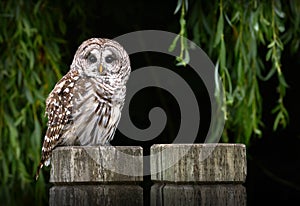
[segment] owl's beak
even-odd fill
[[[99,67],[99,72],[102,73],[103,69],[103,67],[101,63]]]

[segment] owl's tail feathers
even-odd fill
[[[37,170],[34,178],[36,182],[38,179],[40,171],[44,165],[42,162],[40,162],[38,168],[37,166]]]
[[[42,158],[37,168],[37,170],[34,178],[35,180],[36,181],[37,181],[40,173],[40,171],[43,167],[45,164],[45,166],[49,166],[50,165],[51,157],[45,158],[45,156],[42,156]]]

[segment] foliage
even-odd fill
[[[273,129],[276,130],[279,125],[286,126],[288,122],[288,113],[284,104],[284,97],[288,86],[285,80],[281,65],[281,58],[285,45],[292,43],[292,50],[297,51],[299,47],[299,37],[300,1],[283,1],[278,0],[266,1],[255,0],[247,1],[243,0],[237,1],[227,0],[210,1],[209,5],[206,1],[189,1],[189,11],[188,8],[188,1],[178,0],[176,12],[179,12],[181,7],[180,24],[180,35],[188,36],[206,51],[216,64],[222,81],[225,97],[224,101],[226,106],[225,111],[225,118],[227,119],[224,131],[223,140],[239,142],[249,144],[252,137],[261,137],[263,124],[262,119],[262,98],[260,88],[260,84],[267,84],[270,79],[276,74],[278,82],[278,100],[271,111],[275,116]],[[181,51],[185,51],[185,56],[188,56],[188,45],[183,41],[181,41]],[[185,65],[187,58],[183,58],[183,52],[177,59],[179,63]],[[175,42],[181,37],[178,36]]]
[[[65,32],[65,26],[60,15],[51,15],[55,13],[61,14],[61,12],[48,5],[46,1],[28,1],[17,0],[13,1],[2,1],[0,5],[1,10],[0,13],[1,24],[0,43],[1,52],[0,61],[0,86],[1,90],[0,109],[0,165],[1,187],[0,198],[2,203],[9,202],[10,205],[25,203],[32,200],[26,199],[36,197],[35,203],[41,203],[45,198],[45,185],[43,175],[37,183],[33,182],[33,177],[38,163],[40,159],[41,137],[45,123],[44,113],[45,109],[45,98],[54,85],[53,85],[61,75],[59,62],[61,57],[59,47],[63,44],[63,40],[59,36]],[[19,195],[17,199],[12,197],[12,190],[15,195]]]
[[[68,34],[68,40],[77,46],[90,32],[90,28],[102,30],[95,26],[99,17],[95,17],[99,9],[93,5],[98,1],[93,1],[88,4],[84,1],[72,2],[74,1],[36,0],[12,0],[0,2],[0,47],[1,51],[0,62],[0,190],[1,204],[13,205],[30,203],[43,204],[47,199],[46,194],[47,184],[43,177],[49,173],[44,172],[37,183],[32,180],[40,157],[41,143],[46,124],[45,112],[45,99],[54,85],[61,76],[61,72],[67,70],[66,64],[62,65],[62,55],[70,56],[74,54],[68,49],[73,45],[66,45],[64,34]],[[224,140],[229,142],[228,137],[234,137],[233,141],[249,143],[252,136],[261,136],[262,118],[262,101],[260,85],[277,76],[278,82],[278,100],[272,111],[275,115],[274,124],[274,130],[280,125],[286,126],[288,119],[288,114],[284,104],[284,98],[287,86],[281,66],[281,55],[287,44],[291,44],[292,51],[298,50],[300,42],[300,2],[296,0],[286,2],[277,0],[267,1],[253,0],[249,1],[243,0],[236,1],[224,0],[206,2],[202,0],[179,0],[175,12],[180,14],[180,34],[174,41],[173,48],[176,42],[180,40],[181,52],[178,58],[178,65],[186,65],[189,60],[188,45],[183,37],[189,37],[204,49],[219,67],[219,72],[224,86],[227,122],[224,134]],[[18,194],[18,198],[13,198],[12,194]],[[84,12],[84,8],[88,10],[94,12]],[[68,7],[68,13],[63,9]]]

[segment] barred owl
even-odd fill
[[[42,148],[42,156],[35,177],[37,180],[41,167],[50,165],[50,158],[52,151],[56,146],[63,145],[107,145],[112,140],[121,116],[121,111],[123,107],[126,93],[126,83],[129,77],[131,69],[128,55],[122,46],[115,41],[107,39],[93,38],[85,41],[80,45],[75,55],[69,71],[55,86],[46,101],[46,114],[48,117],[47,129]]]

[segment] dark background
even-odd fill
[[[246,183],[248,205],[261,205],[274,203],[280,205],[287,205],[294,202],[299,202],[300,188],[300,128],[299,124],[300,120],[299,96],[300,81],[299,81],[300,51],[291,57],[287,51],[283,54],[282,69],[289,86],[285,100],[285,104],[288,110],[290,117],[289,125],[284,129],[279,129],[275,133],[272,129],[274,117],[270,112],[270,105],[274,105],[277,95],[273,90],[277,85],[275,77],[269,81],[260,83],[264,108],[263,119],[264,125],[262,138],[253,140],[247,149],[248,155],[248,171]],[[88,19],[87,24],[90,29],[91,36],[83,36],[82,39],[93,37],[113,38],[132,31],[153,29],[179,33],[179,14],[174,15],[175,1],[169,0],[160,1],[156,0],[144,1],[134,0],[136,1],[122,1],[114,2],[102,1],[97,8],[90,8],[87,2],[86,10],[96,14],[93,19]],[[149,154],[149,147],[155,143],[171,143],[176,136],[180,123],[179,107],[173,97],[167,92],[152,88],[140,91],[134,98],[130,109],[133,121],[140,129],[149,127],[148,112],[153,106],[162,106],[168,115],[168,122],[166,128],[160,136],[148,142],[139,142],[128,139],[118,132],[112,145],[143,145],[145,155]],[[206,111],[210,106],[206,90],[200,79],[195,78],[192,71],[187,68],[174,67],[175,59],[164,55],[149,52],[130,56],[133,70],[144,66],[155,65],[169,68],[183,76],[193,89],[200,103],[201,122],[197,143],[201,143],[207,132],[210,113]],[[74,54],[79,45],[74,43],[77,35],[82,33],[80,26],[70,20],[68,27],[75,29],[68,31],[71,38],[68,42],[70,49]],[[143,184],[146,202],[151,184],[149,177],[145,177]],[[72,59],[66,59],[66,64],[70,64]]]
[[[270,112],[278,97],[276,90],[278,83],[276,76],[266,82],[259,82],[263,101],[263,117],[262,138],[253,138],[247,149],[248,173],[245,185],[247,192],[247,199],[248,205],[290,205],[295,202],[299,204],[300,186],[300,106],[299,93],[300,83],[299,78],[300,50],[291,56],[289,48],[285,47],[282,60],[282,70],[289,86],[284,101],[290,116],[290,120],[287,128],[280,128],[274,132],[273,127],[275,115]],[[89,12],[93,18],[85,19],[85,25],[80,25],[67,9],[63,15],[67,28],[65,36],[66,41],[62,65],[70,65],[75,52],[82,41],[92,37],[113,38],[130,32],[142,30],[160,30],[178,33],[180,29],[179,20],[179,14],[173,14],[178,0],[161,0],[143,1],[139,0],[121,1],[100,1],[92,0],[79,3],[84,12]],[[156,88],[148,88],[140,91],[135,95],[130,106],[130,113],[134,124],[140,128],[147,128],[150,124],[148,117],[150,109],[157,106],[164,108],[168,118],[166,127],[160,135],[151,141],[136,141],[126,137],[118,131],[111,145],[139,145],[143,147],[145,155],[149,155],[150,145],[164,143],[171,143],[176,136],[180,125],[180,111],[174,97],[166,91]],[[132,70],[147,66],[153,65],[168,68],[183,77],[193,90],[199,103],[201,118],[199,133],[195,143],[202,143],[207,133],[210,121],[210,103],[205,86],[190,67],[176,67],[174,57],[163,54],[151,52],[137,53],[130,56]],[[141,185],[144,189],[144,201],[149,203],[151,180],[147,175]],[[66,2],[62,1],[60,3],[62,8],[69,8]],[[60,72],[64,74],[68,71],[68,66]],[[46,181],[50,178],[46,176]],[[47,187],[52,186],[47,183]]]

